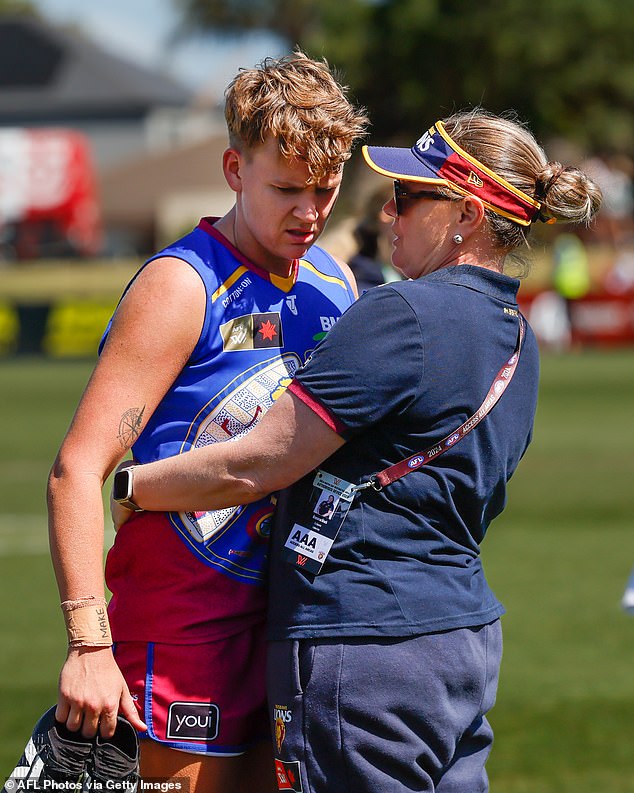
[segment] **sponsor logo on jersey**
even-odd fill
[[[325,337],[329,330],[333,327],[336,322],[338,318],[331,316],[320,316],[320,322],[322,330],[318,333],[313,336],[313,341],[319,341]]]
[[[296,295],[287,295],[285,301],[287,306],[291,312],[294,316],[298,316],[298,311],[296,301]]]
[[[283,344],[282,326],[279,312],[269,312],[245,315],[235,318],[220,326],[220,330],[223,340],[223,348],[224,352],[247,350],[275,348],[281,348]]]
[[[222,305],[225,309],[233,302],[239,299],[245,289],[252,284],[251,278],[249,276],[245,276],[235,288],[230,292],[228,292],[222,301]],[[212,300],[219,296],[222,292],[231,287],[235,280],[233,277],[229,281],[222,285]],[[244,272],[244,268],[241,268],[235,273],[239,275]]]
[[[220,716],[218,705],[207,703],[183,702],[174,702],[169,705],[166,738],[174,740],[213,740],[218,736]]]

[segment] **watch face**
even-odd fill
[[[130,494],[129,491],[129,483],[130,475],[129,470],[125,469],[115,473],[113,484],[113,497],[115,501],[120,501],[129,498]]]

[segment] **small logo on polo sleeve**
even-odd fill
[[[220,716],[218,705],[207,703],[175,702],[170,704],[167,725],[167,738],[174,740],[212,740],[218,737]]]

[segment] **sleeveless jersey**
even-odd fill
[[[150,258],[145,266],[161,256],[182,259],[198,272],[207,294],[206,312],[200,337],[190,359],[148,421],[133,449],[135,459],[143,463],[185,452],[190,449],[238,437],[252,428],[280,395],[316,345],[355,298],[339,266],[325,251],[313,245],[304,258],[293,263],[292,272],[286,279],[260,269],[244,257],[212,225],[214,219],[204,218],[190,234]],[[182,643],[205,641],[243,629],[245,623],[263,618],[265,604],[263,584],[272,509],[271,497],[256,503],[209,512],[138,513],[119,530],[106,564],[106,581],[112,593],[110,612],[114,641],[156,641]]]

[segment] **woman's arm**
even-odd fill
[[[198,339],[203,322],[205,306],[205,290],[196,272],[180,260],[164,258],[143,269],[118,307],[107,341],[52,468],[48,484],[49,530],[52,559],[62,602],[104,597],[103,564],[103,543],[104,523],[101,490],[104,482],[116,464],[130,449],[160,401],[186,362]],[[105,737],[113,735],[118,709],[139,729],[143,727],[109,647],[79,646],[70,649],[61,675],[57,715],[72,731],[81,728],[84,735],[93,736],[100,721],[100,731]]]
[[[311,471],[344,444],[344,440],[311,409],[292,393],[286,391],[256,426],[246,435],[234,441],[213,444],[187,453],[133,468],[133,500],[141,508],[151,510],[187,511],[216,509],[255,501],[270,493],[288,486]],[[120,526],[122,512],[112,517]]]

